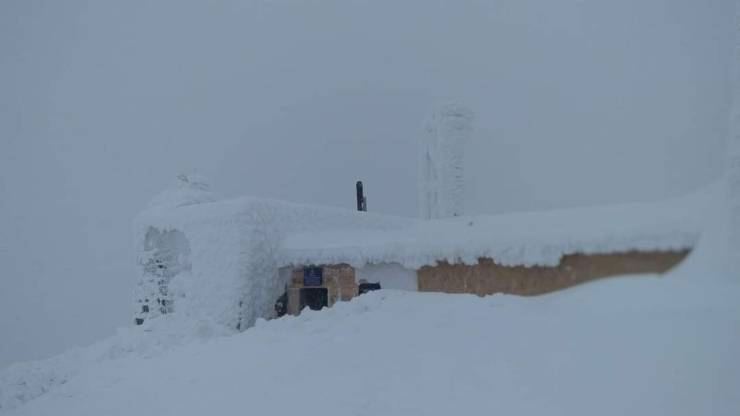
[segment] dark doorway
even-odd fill
[[[328,307],[328,290],[325,288],[304,288],[300,290],[300,310],[303,310],[306,306],[312,310],[319,310],[324,307]]]
[[[287,292],[286,290],[278,299],[275,303],[274,305],[274,309],[277,317],[281,317],[285,315],[287,313],[288,303],[288,297]]]

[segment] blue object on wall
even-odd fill
[[[303,286],[322,286],[323,282],[323,267],[305,267],[304,270]]]

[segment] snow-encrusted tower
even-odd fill
[[[727,184],[727,194],[729,206],[730,256],[735,262],[734,266],[740,266],[740,130],[737,125],[728,144],[729,157],[728,161]],[[740,111],[736,108],[733,118],[740,119]],[[735,123],[740,123],[739,119]]]
[[[730,132],[727,147],[728,156],[727,165],[726,188],[729,219],[728,229],[730,238],[728,255],[730,262],[729,266],[736,274],[740,268],[740,2],[736,5],[735,32],[735,45],[733,65],[733,105],[731,111],[731,119]]]
[[[419,176],[419,196],[420,218],[425,219],[443,218],[464,215],[464,147],[473,130],[474,115],[472,111],[459,103],[454,102],[439,106],[434,112],[427,123],[420,145]]]

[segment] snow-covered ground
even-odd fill
[[[145,321],[143,326],[123,328],[114,336],[86,348],[77,349],[48,360],[16,364],[0,372],[0,414],[18,416],[150,415],[253,414],[403,415],[467,414],[582,415],[735,415],[740,414],[740,280],[735,269],[724,267],[727,246],[726,205],[715,203],[712,191],[703,211],[706,224],[677,224],[683,212],[696,212],[692,204],[665,211],[659,229],[688,230],[705,228],[689,259],[665,276],[638,276],[607,279],[538,297],[450,295],[388,290],[371,293],[318,312],[307,310],[299,316],[257,321],[255,326],[235,335],[215,315],[194,313],[166,315]],[[269,202],[239,200],[212,205],[227,213],[255,204],[267,207],[256,212],[295,212],[295,206]],[[628,207],[584,209],[582,218],[604,232],[625,223],[601,224],[593,218],[608,218]],[[563,217],[555,212],[529,224],[541,232],[528,233],[536,241],[553,235],[565,225],[557,220],[547,229],[548,219]],[[386,218],[369,216],[366,227],[404,228]],[[184,221],[206,205],[182,207],[170,221]],[[354,223],[337,211],[331,223]],[[311,224],[329,220],[324,212],[315,212]],[[439,234],[456,223],[439,223]],[[230,240],[223,235],[214,240],[226,245]],[[651,215],[642,218],[648,233]],[[521,214],[521,219],[535,219],[534,214]],[[306,205],[301,212],[316,211]],[[208,209],[217,218],[225,217]]]
[[[740,301],[740,281],[678,271],[666,277],[638,277],[609,279],[544,296],[529,298],[501,295],[486,297],[390,291],[376,292],[319,312],[307,311],[300,316],[258,322],[257,326],[235,336],[212,337],[206,324],[189,328],[192,337],[187,342],[163,338],[161,330],[121,332],[116,338],[56,360],[35,365],[37,369],[58,368],[60,380],[45,386],[38,398],[23,404],[12,397],[40,380],[23,376],[34,365],[15,365],[0,376],[0,402],[6,415],[177,415],[228,414],[421,415],[490,414],[559,415],[738,415],[740,411]]]

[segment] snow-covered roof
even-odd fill
[[[288,235],[284,241],[283,265],[348,263],[356,267],[371,263],[399,263],[411,269],[442,262],[474,264],[482,257],[490,258],[503,265],[557,265],[563,255],[575,253],[607,253],[637,250],[652,250],[663,251],[689,249],[698,241],[702,228],[701,201],[695,197],[656,203],[640,203],[499,215],[459,217],[439,220],[415,221],[407,227],[390,230],[329,230]]]

